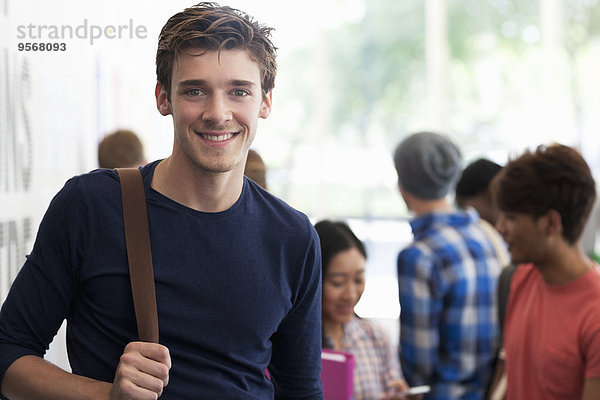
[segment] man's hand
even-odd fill
[[[169,380],[169,370],[171,367],[171,361],[169,351],[166,347],[159,344],[142,342],[132,342],[126,346],[116,371],[110,398],[112,400],[156,400],[162,393]]]

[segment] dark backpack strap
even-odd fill
[[[505,379],[506,381],[504,358],[505,360],[504,349],[504,331],[505,319],[509,297],[512,277],[517,267],[516,265],[510,264],[502,269],[498,279],[497,290],[497,306],[500,337],[500,346],[493,361],[493,372],[486,389],[486,394],[484,398],[487,400],[494,398],[500,394],[502,399],[506,399]]]
[[[498,279],[497,295],[498,307],[498,317],[499,327],[502,339],[503,339],[505,318],[507,309],[511,283],[512,277],[517,266],[512,264],[503,269]]]
[[[153,269],[150,245],[148,222],[144,186],[140,171],[136,168],[118,168],[117,171],[120,177],[123,209],[124,226],[132,292],[139,337],[141,341],[158,343],[159,335],[157,309]]]

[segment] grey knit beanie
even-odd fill
[[[443,198],[452,190],[461,173],[461,153],[457,146],[446,136],[429,132],[419,132],[406,137],[397,147],[394,156],[394,163],[398,174],[399,182],[403,189],[419,198],[430,200]]]

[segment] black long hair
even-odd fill
[[[327,270],[331,261],[338,253],[355,248],[363,255],[366,260],[367,256],[365,247],[361,240],[359,240],[346,223],[340,221],[322,220],[315,224],[315,228],[318,234],[320,240],[322,259],[322,281],[326,276]],[[333,344],[327,338],[324,331],[322,331],[322,348],[333,348]]]

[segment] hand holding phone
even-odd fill
[[[408,396],[428,393],[430,390],[430,386],[426,385],[421,385],[423,386],[416,386],[412,387],[407,390],[400,392],[400,394]]]
[[[389,383],[388,385],[391,390],[387,392],[384,396],[382,396],[381,400],[403,400],[405,399],[418,400],[422,399],[424,393],[428,393],[430,390],[430,386],[425,385],[421,386],[417,386],[410,388],[404,380],[396,380]]]

